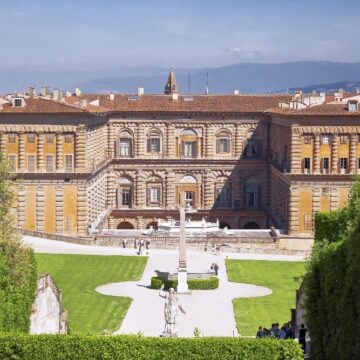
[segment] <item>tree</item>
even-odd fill
[[[0,152],[0,331],[28,332],[30,323],[29,319],[31,311],[31,307],[35,297],[36,279],[36,265],[34,255],[32,249],[22,244],[20,237],[13,229],[13,218],[10,210],[14,200],[14,195],[11,188],[13,185],[13,176],[9,170],[7,162],[4,157]]]

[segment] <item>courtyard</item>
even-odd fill
[[[25,242],[32,244],[36,252],[39,273],[50,272],[57,284],[63,290],[63,305],[69,310],[70,328],[73,333],[91,333],[106,334],[110,333],[131,334],[141,333],[147,336],[159,336],[164,327],[163,310],[164,301],[159,295],[159,291],[150,289],[150,279],[155,270],[176,270],[179,251],[150,249],[144,257],[136,255],[135,250],[109,247],[97,247],[65,243],[50,240],[24,237]],[[232,253],[222,253],[218,256],[203,252],[187,251],[188,269],[208,269],[214,261],[219,264],[220,287],[215,290],[192,291],[191,295],[179,295],[180,302],[186,310],[186,314],[179,317],[179,336],[193,337],[194,329],[198,328],[203,336],[253,336],[259,325],[269,326],[273,321],[280,322],[289,320],[290,308],[294,306],[295,298],[295,289],[300,285],[294,278],[302,275],[305,264],[300,256],[269,255]]]

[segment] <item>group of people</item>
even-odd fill
[[[284,324],[280,329],[279,323],[273,323],[270,328],[270,329],[260,326],[257,331],[256,338],[261,338],[272,337],[280,339],[295,339],[295,329],[294,325],[290,322]],[[304,324],[301,324],[299,330],[299,343],[305,353],[306,350],[306,336],[307,330]]]
[[[148,249],[149,251],[150,242],[149,240],[143,241],[145,240],[139,240],[141,241],[136,241],[135,243],[135,247],[138,251],[137,252],[138,255],[141,255],[142,253],[143,247],[145,246],[147,251]]]
[[[212,270],[213,270],[215,275],[218,276],[219,266],[217,263],[212,263],[211,267],[209,268]]]

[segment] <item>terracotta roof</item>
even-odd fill
[[[25,106],[20,107],[14,106],[10,104],[4,104],[0,109],[0,113],[86,113],[87,111],[61,102],[55,101],[49,99],[37,98],[25,98]]]
[[[173,100],[172,95],[143,95],[139,96],[133,95],[124,95],[114,94],[114,100],[110,100],[109,95],[82,94],[81,97],[88,100],[89,102],[94,100],[99,99],[101,108],[104,108],[110,111],[129,112],[155,112],[159,113],[164,112],[219,112],[248,113],[263,112],[271,108],[278,106],[279,101],[289,101],[292,96],[286,95],[179,95],[178,100]],[[66,98],[66,102],[73,103],[75,97]]]
[[[298,110],[287,109],[283,108],[275,108],[271,109],[266,113],[273,114],[292,116],[360,116],[360,109],[357,111],[348,111],[347,104],[320,104],[322,105],[317,105]]]

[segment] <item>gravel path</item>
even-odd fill
[[[271,289],[250,284],[234,283],[228,281],[225,266],[225,258],[251,259],[258,260],[269,260],[298,261],[304,259],[299,256],[285,256],[279,255],[222,253],[219,257],[208,253],[187,251],[188,270],[200,270],[209,269],[212,262],[217,262],[219,266],[219,273],[220,285],[218,289],[205,291],[193,291],[190,295],[186,294],[178,295],[180,301],[187,314],[179,314],[179,336],[192,337],[195,327],[201,330],[203,336],[238,336],[234,317],[232,299],[240,297],[252,297],[265,296],[271,294]],[[120,328],[114,333],[130,333],[134,334],[141,332],[146,336],[158,336],[162,333],[164,325],[163,311],[164,299],[159,296],[159,292],[148,288],[151,277],[155,275],[155,270],[176,270],[179,253],[175,250],[168,250],[150,249],[148,254],[149,258],[142,277],[140,281],[112,283],[96,287],[97,292],[107,295],[132,297],[133,301]],[[125,249],[114,247],[100,247],[67,243],[24,236],[24,242],[33,246],[36,252],[49,253],[83,254],[100,255],[136,255],[135,249]]]

